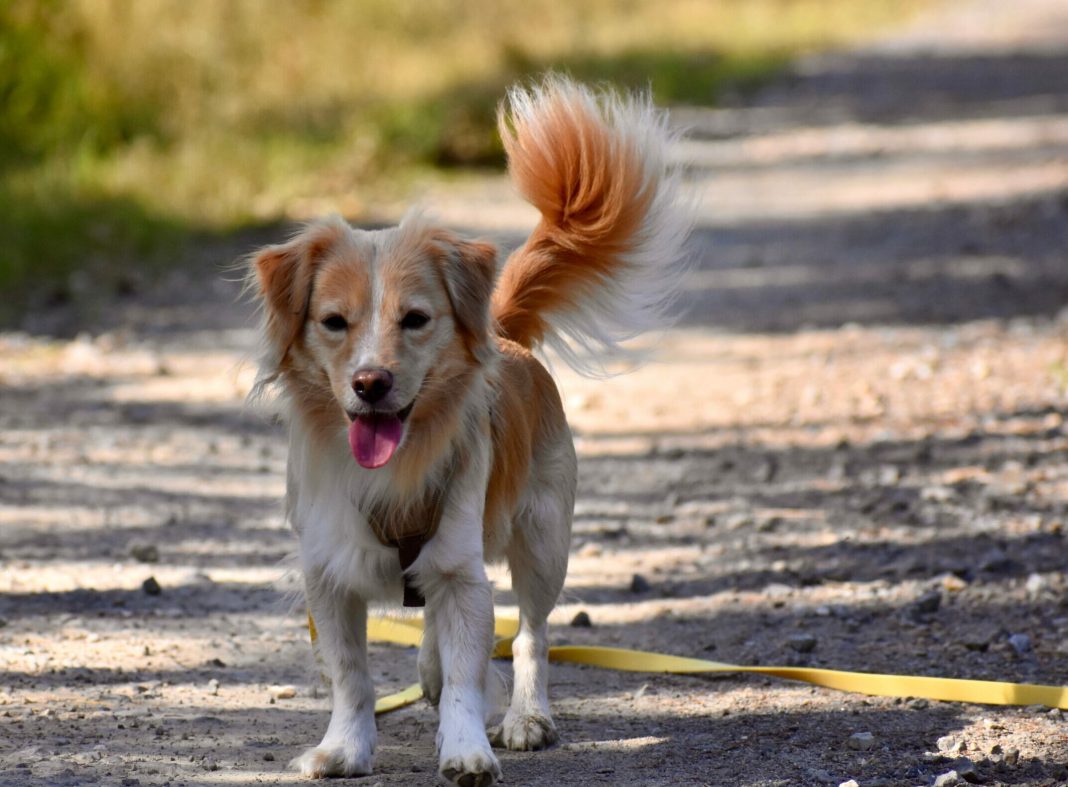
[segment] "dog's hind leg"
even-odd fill
[[[517,524],[507,556],[520,611],[520,627],[512,645],[514,682],[511,704],[500,726],[493,734],[494,743],[513,750],[537,750],[551,745],[559,738],[550,711],[548,696],[548,632],[547,619],[562,589],[566,575],[573,503],[573,498],[556,490],[542,495]]]
[[[374,715],[374,690],[368,667],[366,628],[367,622],[366,602],[352,593],[336,587],[320,575],[305,574],[306,600],[318,632],[317,646],[332,684],[333,704],[329,726],[320,744],[294,759],[291,764],[305,775],[317,778],[333,776],[348,777],[371,774],[376,734]]]
[[[424,695],[430,704],[436,707],[439,702],[443,685],[443,680],[440,653],[437,638],[437,631],[432,616],[425,616],[425,622],[423,638],[419,651],[417,664],[421,687]]]

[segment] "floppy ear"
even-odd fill
[[[497,275],[497,249],[493,244],[483,241],[465,241],[450,232],[438,231],[434,236],[443,253],[443,272],[446,288],[457,324],[470,352],[480,363],[490,360],[492,348],[489,306]]]
[[[346,228],[340,219],[335,218],[309,225],[288,243],[265,247],[254,256],[250,273],[254,278],[258,296],[264,304],[266,333],[280,364],[298,337],[306,321],[315,269],[329,250],[342,238]]]

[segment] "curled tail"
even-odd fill
[[[624,353],[619,344],[647,330],[668,325],[667,313],[678,295],[687,267],[683,248],[692,224],[692,206],[681,196],[678,173],[666,161],[671,138],[665,114],[656,110],[648,98],[596,92],[561,77],[550,77],[537,87],[512,90],[499,113],[498,124],[508,158],[510,174],[521,194],[541,212],[541,220],[528,239],[507,260],[493,297],[492,311],[501,335],[529,348],[547,343],[578,371],[593,374],[603,370],[602,361]]]

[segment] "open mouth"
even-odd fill
[[[351,422],[348,433],[350,448],[358,464],[366,469],[377,469],[388,463],[400,444],[404,433],[404,424],[413,409],[415,399],[400,411],[389,413],[374,411],[367,413],[350,413]]]

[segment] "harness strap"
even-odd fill
[[[425,607],[425,598],[421,590],[415,585],[407,572],[420,555],[421,550],[435,535],[443,515],[445,491],[437,488],[429,494],[422,504],[409,507],[399,512],[387,510],[384,516],[375,510],[367,513],[367,520],[377,539],[385,546],[397,549],[404,584],[403,607]],[[422,525],[418,530],[412,525]]]

